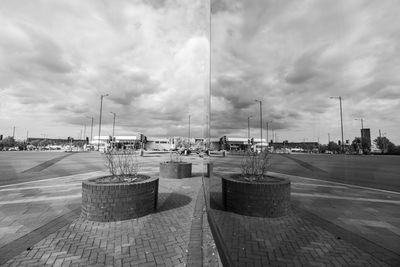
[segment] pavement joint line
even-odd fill
[[[56,177],[43,179],[39,180],[32,181],[26,182],[17,183],[6,185],[4,185],[0,186],[0,190],[1,188],[5,188],[15,186],[26,184],[28,184],[53,180],[58,179],[56,180],[65,179],[71,179],[75,176],[84,175],[94,175],[98,173],[100,175],[104,174],[107,172],[105,171],[95,171],[93,172],[81,173],[65,176]],[[154,171],[142,171],[139,173],[154,173]]]
[[[273,175],[278,175],[282,176],[291,177],[302,179],[310,180],[315,181],[320,181],[333,184],[337,184],[346,186],[350,187],[354,187],[364,189],[377,191],[387,193],[396,194],[400,195],[400,192],[392,191],[381,189],[374,188],[361,186],[350,184],[329,181],[312,178],[305,177],[293,175],[286,174],[282,173],[272,172],[267,172]]]
[[[400,200],[396,201],[397,200],[392,200],[374,199],[370,198],[352,197],[346,197],[330,195],[326,194],[306,193],[300,193],[292,192],[291,195],[300,196],[314,197],[321,198],[337,199],[350,200],[360,201],[371,202],[387,203],[400,205]]]
[[[19,200],[1,201],[0,200],[0,205],[13,204],[31,202],[37,202],[48,201],[53,200],[51,201],[59,200],[72,199],[77,198],[81,198],[82,196],[81,191],[79,194],[71,195],[67,195],[52,197],[46,197],[26,198]]]
[[[29,190],[32,189],[55,188],[60,187],[68,187],[77,186],[75,187],[81,186],[81,182],[75,182],[71,183],[65,184],[49,185],[37,186],[26,187],[8,188],[4,189],[0,189],[1,192],[8,191]]]
[[[336,188],[349,188],[345,186],[339,186],[325,185],[319,184],[303,183],[295,182],[291,182],[291,185],[309,186],[325,187]]]
[[[49,178],[38,180],[26,182],[17,183],[6,185],[4,185],[0,186],[0,188],[3,188],[10,187],[18,185],[29,184],[34,183],[47,181],[51,180],[70,179],[74,177],[74,176],[83,175],[90,175],[98,173],[104,173],[104,171],[93,171],[95,172],[82,173],[65,176],[61,176],[57,177]]]

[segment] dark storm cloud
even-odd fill
[[[143,95],[149,95],[160,92],[164,90],[159,82],[150,78],[148,74],[144,72],[134,72],[130,73],[126,73],[116,76],[114,80],[115,81],[112,86],[110,99],[115,103],[119,104],[124,106],[129,105],[136,99]]]
[[[212,85],[212,96],[216,97],[220,97],[226,100],[232,105],[234,109],[239,109],[237,110],[248,108],[249,106],[254,104],[256,94],[251,94],[250,92],[258,91],[262,90],[261,86],[258,82],[256,76],[248,74],[247,76],[239,76],[227,75],[219,76],[216,81]]]

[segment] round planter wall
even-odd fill
[[[224,207],[227,211],[231,211],[243,215],[261,217],[278,217],[286,215],[290,209],[290,181],[287,179],[273,177],[269,177],[269,181],[260,183],[243,181],[240,181],[233,178],[236,175],[231,175],[229,176],[222,177],[222,194]]]
[[[99,221],[103,222],[124,220],[136,218],[152,213],[157,208],[158,188],[159,181],[157,177],[153,177],[146,180],[135,183],[109,183],[111,184],[96,183],[95,179],[87,180],[82,182],[82,216],[86,219],[94,221]]]
[[[190,177],[192,176],[192,163],[182,162],[163,162],[165,163],[160,163],[160,171],[159,176],[162,178],[176,178],[178,179]]]

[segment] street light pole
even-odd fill
[[[190,122],[191,116],[189,113],[188,118],[188,127],[189,125],[188,130],[189,144],[190,144],[191,133],[190,130]]]
[[[269,123],[273,121],[268,121],[266,122],[267,132],[267,144],[269,144]]]
[[[115,146],[114,139],[115,134],[114,133],[115,127],[115,123],[116,113],[112,112],[109,113],[113,114],[113,123],[112,138],[112,148],[116,147]]]
[[[113,125],[112,136],[114,139],[115,125],[116,113],[112,112],[109,113],[113,114]]]
[[[250,143],[250,118],[252,118],[252,116],[248,116],[248,146]]]
[[[342,97],[340,96],[336,97],[329,97],[332,99],[339,99],[340,103],[340,110],[341,126],[341,140],[342,154],[344,151],[343,135],[343,125],[342,110]]]
[[[92,143],[93,139],[92,141],[93,135],[93,124],[94,118],[92,117],[86,116],[87,118],[91,118],[91,131],[90,140]]]
[[[99,127],[98,142],[98,150],[99,152],[100,137],[101,131],[101,127],[102,111],[102,107],[103,97],[108,96],[108,94],[104,94],[106,95],[101,95],[100,111],[99,122]]]
[[[260,131],[261,141],[260,139],[261,147],[261,153],[263,149],[262,138],[262,101],[260,100],[255,100],[255,101],[260,103]]]

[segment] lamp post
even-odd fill
[[[114,139],[115,133],[114,135],[115,125],[116,113],[112,112],[109,113],[113,114],[113,123],[112,138],[112,145],[113,143],[112,147],[114,148],[115,142],[114,144]]]
[[[354,120],[360,120],[361,124],[361,138],[360,136],[361,142],[361,149],[363,152],[363,118],[357,119],[357,118]]]
[[[261,141],[260,139],[261,147],[261,153],[263,149],[262,138],[262,101],[260,100],[255,100],[255,101],[260,103],[260,131]]]
[[[188,130],[189,144],[190,144],[191,133],[190,130],[190,122],[191,116],[189,113],[188,118]]]
[[[250,140],[250,118],[252,118],[251,114],[249,117],[248,115],[248,140]]]
[[[93,117],[86,116],[87,118],[91,118],[91,131],[90,140],[92,143],[93,133]]]
[[[248,115],[248,145],[250,145],[250,118],[252,118],[251,114],[249,117]]]
[[[268,121],[266,122],[267,132],[267,144],[269,144],[269,123],[272,123],[272,121]]]
[[[336,97],[329,97],[332,99],[339,99],[340,105],[340,110],[341,126],[341,142],[342,154],[344,151],[343,134],[343,126],[342,109],[342,97],[340,96]]]
[[[115,125],[116,113],[112,112],[109,113],[113,114],[113,125],[112,136],[114,139]]]
[[[103,97],[108,96],[108,94],[103,94],[105,95],[101,95],[100,111],[99,120],[99,126],[98,141],[98,150],[99,152],[100,137],[101,131],[101,127],[102,111],[102,107]]]

